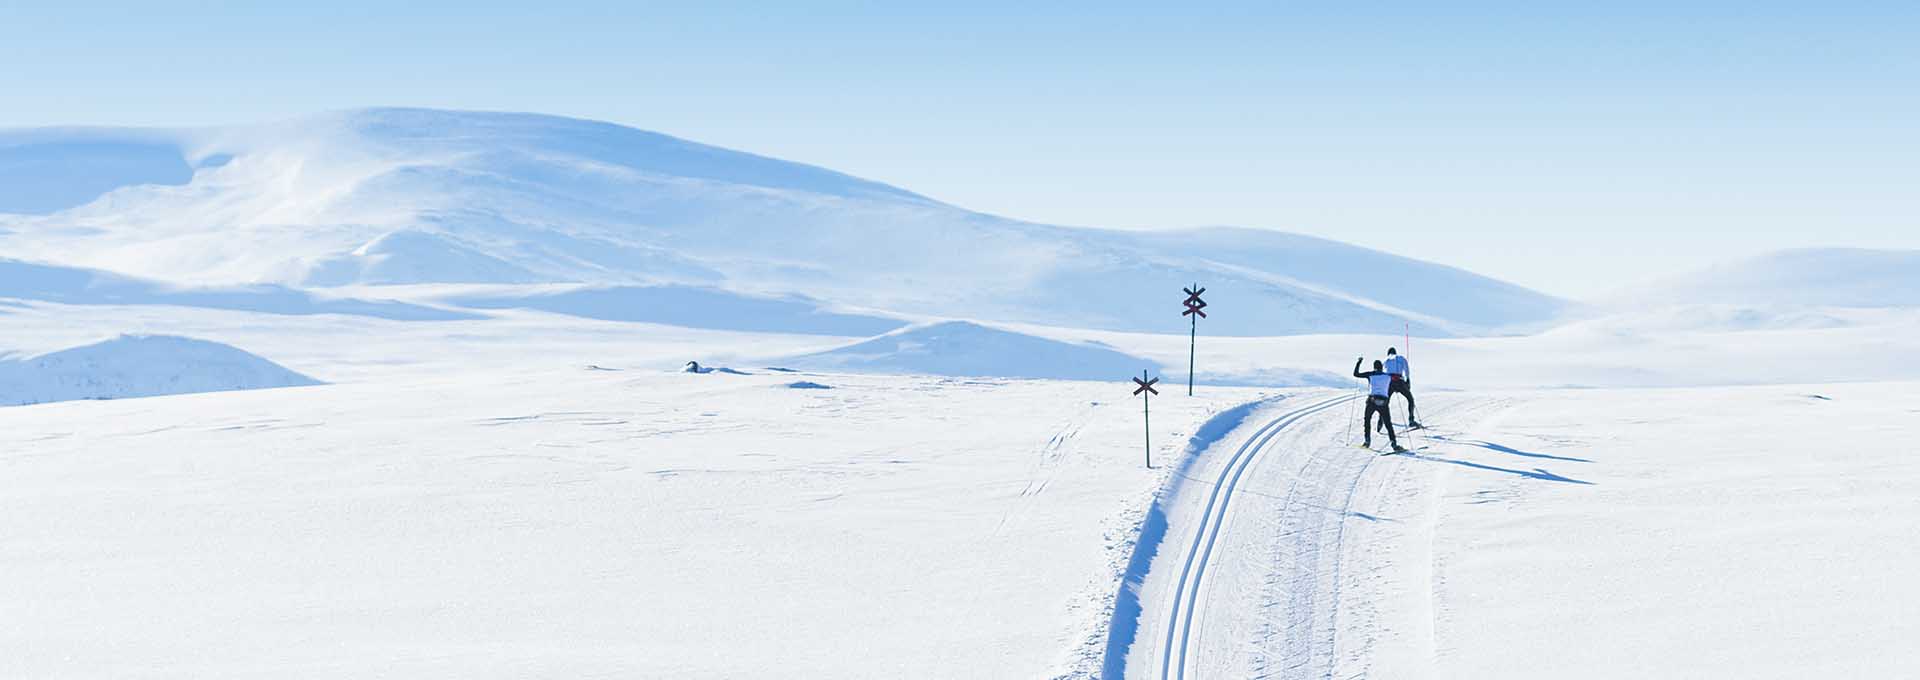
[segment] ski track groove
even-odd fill
[[[1188,650],[1202,581],[1215,544],[1221,531],[1234,490],[1244,472],[1272,439],[1288,426],[1326,409],[1357,398],[1357,395],[1340,395],[1279,415],[1256,431],[1225,463],[1201,516],[1201,525],[1196,532],[1174,591],[1173,616],[1169,621],[1167,638],[1162,652],[1161,677],[1184,680]]]
[[[1360,484],[1381,454],[1353,455],[1345,444],[1305,443],[1297,469],[1256,474],[1284,474],[1293,481],[1283,495],[1237,489],[1244,472],[1272,456],[1264,455],[1284,429],[1357,396],[1348,395],[1315,403],[1277,416],[1262,426],[1223,464],[1175,588],[1165,644],[1161,651],[1161,679],[1186,679],[1191,654],[1208,611],[1200,606],[1212,553],[1237,496],[1253,495],[1279,501],[1280,516],[1266,554],[1270,569],[1260,585],[1258,633],[1236,644],[1250,664],[1243,672],[1250,678],[1314,678],[1332,680],[1342,667],[1337,642],[1344,593],[1346,532]],[[1502,400],[1480,400],[1440,407],[1439,414],[1473,415],[1505,404]]]

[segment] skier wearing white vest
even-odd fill
[[[1373,364],[1373,371],[1363,372],[1359,369],[1365,360],[1361,357],[1356,359],[1353,373],[1354,377],[1367,380],[1369,385],[1369,394],[1363,419],[1362,430],[1365,440],[1365,446],[1371,449],[1371,440],[1373,429],[1373,415],[1379,414],[1380,424],[1389,438],[1392,450],[1398,452],[1406,450],[1398,444],[1389,409],[1390,388],[1392,381],[1392,375],[1383,370],[1382,362],[1376,360]]]

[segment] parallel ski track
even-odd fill
[[[1233,495],[1241,476],[1271,440],[1286,427],[1316,413],[1359,397],[1349,394],[1320,401],[1277,417],[1255,432],[1224,465],[1210,495],[1175,589],[1172,612],[1162,655],[1162,678],[1184,679],[1191,628],[1201,583]]]

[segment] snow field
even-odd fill
[[[1906,677],[1920,674],[1920,620],[1910,611],[1920,595],[1912,574],[1920,573],[1920,467],[1911,438],[1920,428],[1920,386],[1911,382],[1704,389],[1515,393],[1512,407],[1459,442],[1462,462],[1513,470],[1502,474],[1463,465],[1437,466],[1432,493],[1403,512],[1434,515],[1432,607],[1435,630],[1431,677],[1520,678],[1714,677],[1723,678]]]
[[[396,381],[0,409],[0,460],[10,491],[0,496],[8,578],[0,580],[0,638],[9,641],[0,677],[275,677],[1026,677],[1074,662],[1068,651],[1103,623],[1136,520],[1167,471],[1141,468],[1139,402],[1117,384],[773,373],[744,376],[642,370],[531,369]],[[1209,390],[1202,398],[1162,397],[1154,406],[1158,455],[1169,460],[1209,413],[1262,395],[1250,390]],[[835,389],[791,390],[785,384],[804,378]]]

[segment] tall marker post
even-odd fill
[[[1193,396],[1194,390],[1195,350],[1197,342],[1197,319],[1205,317],[1206,313],[1202,309],[1208,305],[1199,297],[1206,289],[1195,283],[1192,288],[1182,288],[1188,296],[1184,302],[1185,310],[1181,314],[1190,318],[1190,346],[1189,385],[1188,396]]]
[[[1148,379],[1148,371],[1143,370],[1142,377],[1132,379],[1137,386],[1132,394],[1143,396],[1143,431],[1145,443],[1146,465],[1148,469],[1152,469],[1151,460],[1150,418],[1149,396],[1159,392],[1153,386],[1159,382],[1159,378]]]

